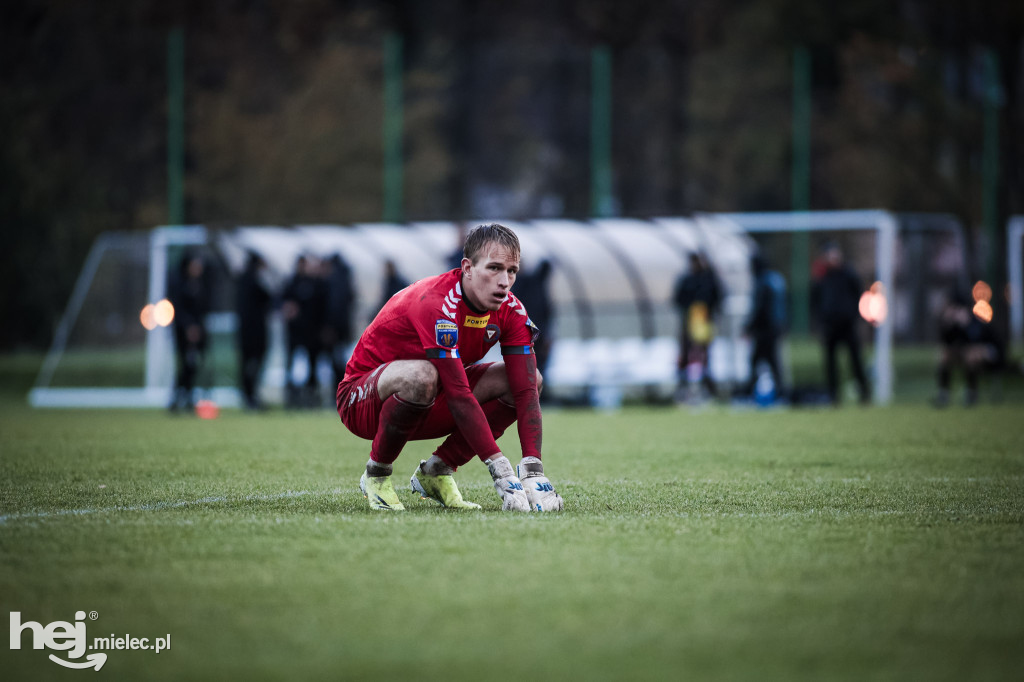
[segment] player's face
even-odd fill
[[[471,306],[479,310],[496,311],[504,301],[516,278],[520,263],[506,247],[496,243],[485,244],[482,255],[475,264],[465,257],[462,262],[462,282],[463,294]]]

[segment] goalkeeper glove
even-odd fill
[[[505,455],[486,461],[496,489],[502,499],[502,510],[507,511],[529,511],[531,507],[521,482],[515,474],[509,461]]]
[[[563,499],[554,489],[552,484],[544,474],[542,461],[535,457],[524,457],[516,469],[526,493],[531,510],[540,512],[547,511],[562,511],[564,504]]]

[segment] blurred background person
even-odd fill
[[[461,263],[464,256],[463,247],[467,233],[467,224],[463,221],[459,221],[455,223],[456,231],[456,245],[446,258],[446,265],[449,270],[461,267]]]
[[[258,394],[258,388],[268,344],[267,317],[272,306],[272,297],[263,280],[266,264],[262,257],[254,252],[250,252],[244,269],[238,280],[236,287],[236,310],[238,317],[237,341],[240,364],[240,380],[243,398],[243,406],[250,410],[263,410]]]
[[[317,360],[322,348],[321,337],[323,326],[326,297],[324,280],[320,275],[318,261],[311,256],[303,255],[297,259],[295,273],[282,292],[282,313],[287,325],[288,338],[286,365],[287,369],[286,408],[308,407],[318,404],[319,382],[317,374]]]
[[[204,359],[208,338],[205,322],[211,304],[211,289],[208,270],[202,256],[196,251],[188,250],[183,255],[178,271],[169,284],[169,299],[174,309],[173,325],[177,363],[175,386],[169,409],[173,412],[180,410],[193,411],[195,407],[195,386],[196,378]]]
[[[336,254],[327,262],[326,283],[326,301],[324,343],[330,357],[335,382],[340,382],[343,378],[348,356],[348,350],[353,334],[353,322],[355,295],[351,268],[340,254]]]
[[[758,387],[760,363],[765,363],[768,367],[772,383],[771,395],[764,396],[767,403],[777,399],[784,399],[787,394],[781,369],[779,341],[786,330],[788,322],[787,299],[787,287],[784,277],[778,272],[770,268],[765,258],[760,254],[754,254],[751,258],[751,268],[754,279],[753,304],[751,314],[744,327],[745,333],[751,338],[753,345],[750,360],[750,377],[741,394],[747,397],[762,398]]]
[[[519,271],[512,293],[521,300],[529,314],[531,319],[541,332],[534,343],[538,371],[543,375],[546,369],[553,341],[553,324],[554,308],[550,293],[550,278],[552,271],[552,264],[550,260],[544,259],[530,272]],[[542,392],[541,401],[545,400]]]
[[[709,348],[714,336],[714,318],[719,309],[722,298],[722,288],[716,275],[705,255],[696,251],[689,254],[689,268],[677,278],[673,292],[673,302],[679,313],[680,321],[679,385],[677,391],[677,400],[687,397],[693,401],[701,398],[693,392],[703,387],[711,397],[716,397],[717,389],[709,371]]]
[[[388,301],[394,294],[408,286],[409,282],[398,272],[396,264],[389,259],[384,262],[384,275],[381,299],[378,306],[378,311],[383,308]]]
[[[834,405],[840,404],[842,396],[840,392],[836,353],[840,345],[846,346],[849,352],[852,373],[857,383],[861,404],[868,404],[870,400],[869,385],[864,371],[858,327],[860,319],[859,303],[863,290],[858,274],[846,263],[842,250],[836,242],[826,242],[822,248],[821,258],[814,268],[818,276],[812,285],[811,298],[812,313],[819,326],[825,353],[826,377],[830,402]]]
[[[938,407],[948,406],[953,369],[958,366],[963,372],[966,386],[964,400],[966,406],[977,404],[979,376],[986,371],[997,371],[1005,365],[1005,345],[991,323],[980,318],[973,310],[975,303],[970,294],[958,285],[951,292],[939,316],[940,338],[942,344],[937,374],[938,392],[933,402]]]

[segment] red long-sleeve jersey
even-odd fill
[[[487,456],[500,451],[492,436],[482,409],[473,396],[466,376],[465,367],[478,361],[498,342],[506,359],[506,369],[516,406],[519,433],[524,456],[540,457],[541,421],[533,358],[533,345],[537,331],[521,302],[511,292],[496,312],[475,313],[464,301],[461,288],[461,270],[456,269],[438,276],[421,280],[395,294],[362,334],[346,367],[346,380],[371,372],[383,364],[395,360],[428,359],[437,367],[442,387],[455,420],[470,446],[479,454]]]

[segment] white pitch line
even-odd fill
[[[169,502],[159,502],[139,505],[92,508],[68,509],[49,511],[18,513],[5,515],[0,515],[0,525],[12,521],[63,516],[80,516],[96,514],[123,512],[155,511],[225,502],[270,501],[303,497],[309,495],[341,493],[340,488],[329,491],[288,491],[283,493],[260,495],[251,495],[235,498],[224,496],[214,496],[202,498],[196,500]]]

